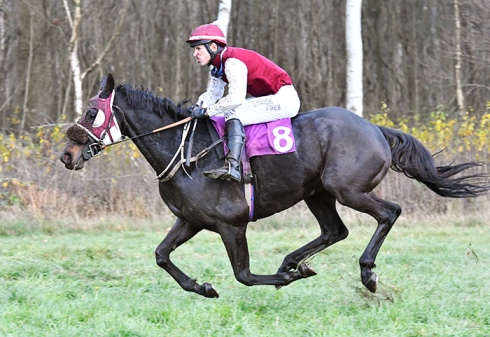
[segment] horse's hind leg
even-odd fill
[[[376,267],[375,260],[380,249],[385,239],[401,212],[400,206],[394,203],[382,199],[371,193],[351,193],[343,194],[339,201],[344,205],[357,210],[372,215],[378,222],[378,226],[369,243],[359,260],[361,272],[362,283],[372,292],[376,292],[377,286],[377,275],[371,270]]]
[[[336,209],[336,200],[329,192],[323,190],[305,199],[306,204],[314,215],[320,225],[321,233],[319,237],[307,244],[286,256],[277,273],[298,269],[298,267],[308,270],[310,268],[305,265],[300,265],[301,261],[311,256],[341,240],[345,239],[348,235],[348,230],[342,221]]]

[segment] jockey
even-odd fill
[[[206,91],[197,99],[202,105],[189,107],[192,119],[201,119],[221,115],[225,118],[227,141],[227,145],[230,150],[226,157],[224,166],[218,169],[203,172],[207,177],[241,181],[240,164],[241,156],[244,148],[245,134],[243,126],[267,122],[296,116],[299,110],[300,102],[298,95],[287,72],[265,57],[251,50],[227,46],[227,41],[221,29],[216,24],[206,24],[198,27],[193,30],[186,42],[194,49],[193,55],[200,66],[211,66],[211,81]],[[228,93],[224,97],[225,85],[228,84]]]

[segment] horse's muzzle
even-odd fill
[[[79,155],[76,160],[74,160],[72,154],[68,152],[63,152],[60,157],[60,161],[64,164],[66,169],[73,170],[79,170],[83,168],[85,160],[84,160],[82,155]]]
[[[84,149],[88,146],[78,144],[70,140],[69,140],[67,144],[63,150],[59,158],[62,163],[64,164],[66,169],[73,170],[78,170],[83,168],[85,160],[84,155]]]

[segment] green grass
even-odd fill
[[[319,275],[292,284],[277,291],[271,286],[246,287],[235,280],[223,246],[217,235],[205,231],[178,249],[172,256],[174,262],[191,277],[212,283],[220,294],[220,299],[208,299],[183,291],[171,277],[156,266],[153,251],[165,235],[164,231],[128,229],[124,230],[85,230],[45,231],[45,225],[27,234],[9,225],[10,231],[0,234],[0,336],[299,336],[490,336],[490,227],[473,220],[470,227],[459,221],[446,220],[416,225],[406,222],[394,227],[383,246],[377,260],[380,284],[378,293],[372,295],[360,283],[358,259],[375,229],[374,225],[350,225],[350,237],[319,254],[310,262]],[[248,234],[251,253],[252,271],[256,273],[274,273],[287,253],[314,238],[318,231],[316,225],[278,227],[275,223],[259,223],[252,225]]]

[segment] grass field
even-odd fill
[[[235,280],[223,246],[217,234],[203,232],[172,254],[174,262],[192,277],[212,283],[220,294],[220,299],[208,299],[183,291],[172,278],[155,264],[153,251],[165,234],[165,230],[133,227],[122,229],[114,225],[86,231],[29,226],[23,224],[4,226],[0,238],[0,336],[333,336],[490,336],[490,224],[486,226],[485,221],[463,220],[440,220],[416,224],[406,221],[394,227],[383,246],[377,260],[380,284],[378,293],[373,295],[362,286],[359,275],[358,260],[375,228],[374,224],[350,222],[348,238],[317,255],[311,262],[319,275],[292,284],[277,291],[271,286],[246,287]],[[316,225],[288,225],[281,227],[273,220],[252,224],[248,234],[252,259],[252,271],[256,273],[274,273],[286,254],[315,237],[318,232]],[[22,231],[26,226],[31,232]]]

